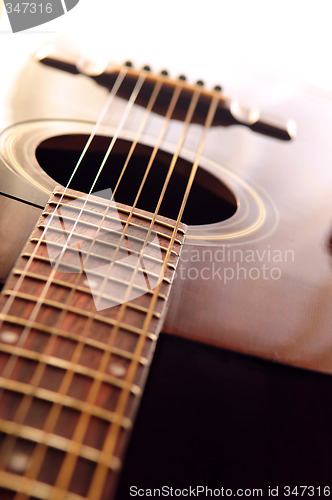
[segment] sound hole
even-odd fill
[[[234,195],[222,182],[200,167],[195,178],[182,219],[188,225],[201,225],[215,223],[227,219],[233,215],[237,208],[237,203]],[[36,152],[37,160],[48,175],[62,185],[67,185],[72,172],[78,161],[88,139],[87,135],[64,135],[47,139],[40,144]],[[132,206],[141,184],[152,153],[152,148],[144,145],[138,144],[135,149],[115,194],[116,201]],[[137,207],[151,212],[155,211],[172,159],[172,155],[163,151],[158,151],[137,203]],[[111,140],[103,136],[96,136],[84,157],[70,185],[72,189],[88,192],[97,174]],[[159,211],[160,214],[173,219],[177,218],[184,195],[192,166],[190,162],[179,157],[169,183]],[[113,149],[100,175],[93,191],[97,192],[110,188],[114,190],[133,142],[120,139],[116,141]]]

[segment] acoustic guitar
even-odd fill
[[[332,125],[332,96],[301,87],[265,112],[243,106],[224,95],[220,86],[208,90],[201,81],[189,84],[184,75],[172,79],[166,71],[156,74],[147,66],[138,69],[129,62],[99,68],[75,55],[52,50],[38,53],[22,70],[9,102],[7,125],[0,137],[1,214],[0,273],[2,284],[0,323],[1,364],[0,389],[1,472],[0,477],[1,499],[104,500],[157,496],[197,496],[322,497],[330,495],[331,478],[332,356],[331,325],[332,176],[329,131]]]

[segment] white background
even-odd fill
[[[0,53],[1,71],[5,76],[6,68],[11,62],[17,64],[24,60],[27,51],[32,51],[46,40],[61,37],[68,47],[75,47],[92,58],[112,60],[118,62],[131,58],[136,64],[149,63],[156,69],[167,67],[173,75],[184,72],[192,79],[202,78],[210,85],[221,82],[228,93],[262,105],[276,93],[280,94],[295,85],[315,86],[332,92],[332,27],[332,0],[326,0],[199,0],[139,0],[80,0],[79,4],[67,14],[47,24],[22,33],[11,34],[7,16],[3,13],[0,23]],[[257,80],[266,82],[265,90],[257,92]]]

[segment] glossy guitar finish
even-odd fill
[[[300,90],[274,109],[271,120],[287,123],[290,118],[297,124],[296,138],[286,142],[251,132],[240,126],[214,127],[210,131],[200,164],[227,185],[237,199],[237,211],[229,220],[207,227],[189,227],[184,256],[182,276],[198,274],[199,279],[177,279],[172,291],[174,300],[165,324],[166,331],[202,339],[202,331],[207,342],[292,364],[327,371],[332,369],[329,353],[329,330],[331,310],[328,306],[331,289],[330,276],[331,201],[330,190],[331,177],[328,160],[329,144],[328,138],[330,101],[328,96],[311,93]],[[54,103],[42,98],[30,109],[13,108],[13,120],[19,121],[31,114],[33,118],[49,116],[85,119],[94,117],[105,93],[86,78],[74,76],[41,67],[35,61],[26,70],[28,81],[35,74],[55,98]],[[41,171],[34,157],[34,150],[42,140],[49,136],[76,131],[87,134],[92,127],[83,123],[42,122],[14,129],[15,142],[9,134],[11,149],[19,160],[26,159],[21,175],[27,173],[46,188],[43,192],[22,182],[15,176],[8,176],[3,169],[3,192],[43,207],[52,188],[52,181]],[[193,126],[180,156],[192,160],[197,144],[199,131]],[[261,263],[268,265],[268,278],[261,272],[248,279],[248,273],[251,267],[262,268]],[[69,103],[62,108],[55,89],[65,87]],[[246,267],[247,271],[238,272],[240,279],[231,279],[233,272],[223,277],[225,267],[232,267],[235,273],[239,267]],[[121,101],[115,103],[111,123],[115,123],[124,106]],[[318,341],[312,345],[303,340],[313,327]],[[2,152],[10,163],[6,149],[7,135],[3,137]],[[164,149],[174,150],[173,138],[163,145]],[[80,109],[81,95],[90,100],[85,107]],[[195,302],[194,313],[187,314],[186,304],[190,307]],[[32,212],[37,219],[36,210],[25,207],[25,212]],[[171,129],[176,134],[179,124],[174,122]],[[148,144],[154,141],[152,135],[144,139]],[[129,122],[127,137],[133,137]],[[205,251],[201,246],[212,247],[211,253]],[[274,267],[278,268],[271,279],[270,272]],[[180,293],[185,300],[179,302],[176,297]],[[144,112],[139,107],[136,117]],[[30,100],[35,103],[33,89]],[[244,250],[236,255],[235,248]],[[74,91],[81,94],[74,99]],[[244,254],[248,250],[255,255]]]
[[[300,90],[269,112],[285,119],[292,118],[297,126],[297,135],[290,141],[264,136],[239,125],[211,127],[199,165],[226,187],[217,189],[229,203],[236,199],[236,212],[226,220],[203,226],[189,226],[177,275],[172,287],[167,313],[163,326],[165,332],[240,352],[300,367],[331,373],[332,359],[330,334],[332,317],[331,298],[332,287],[331,268],[331,193],[332,175],[329,163],[330,143],[327,132],[332,124],[332,100],[327,96]],[[34,118],[38,120],[53,117],[59,120],[33,122],[13,126],[2,136],[1,155],[7,166],[2,166],[1,222],[6,233],[13,224],[13,216],[24,231],[9,231],[10,238],[2,241],[2,279],[7,275],[47,201],[54,182],[40,170],[35,155],[38,145],[52,136],[72,133],[88,135],[93,127],[82,120],[94,120],[98,106],[106,92],[88,80],[41,67],[35,62],[25,71],[35,76],[47,91],[55,95],[58,88],[65,88],[66,105],[62,107],[43,98],[31,109],[13,109],[13,122]],[[191,127],[181,152],[181,158],[193,163],[201,135],[201,126],[198,119]],[[116,125],[124,110],[121,100],[116,100],[107,125],[101,129],[103,135],[113,135]],[[175,120],[160,148],[167,153],[174,153],[181,122]],[[151,119],[149,130],[139,141],[151,149],[156,140],[156,132],[163,118],[157,115]],[[124,140],[133,141],[137,124],[145,111],[139,107],[121,135]],[[212,193],[215,189],[209,177],[208,188]],[[82,110],[87,95],[89,102]],[[33,92],[29,99],[35,103]]]

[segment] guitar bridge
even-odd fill
[[[153,109],[155,113],[165,116],[170,101],[176,89],[181,88],[181,94],[173,118],[184,121],[188,107],[195,91],[199,91],[200,96],[191,123],[203,124],[212,99],[215,95],[219,93],[219,103],[211,126],[221,126],[244,125],[254,132],[287,142],[295,137],[296,125],[293,120],[283,120],[279,123],[262,118],[259,110],[242,106],[232,99],[225,97],[221,92],[221,87],[217,85],[213,90],[205,89],[201,80],[197,81],[195,85],[189,84],[181,74],[177,80],[170,80],[167,71],[163,71],[159,74],[151,74],[149,65],[139,69],[134,68],[131,63],[126,63],[122,66],[109,65],[103,66],[95,65],[90,61],[71,55],[65,55],[59,54],[52,50],[48,51],[47,47],[40,50],[35,56],[36,60],[47,66],[76,75],[84,75],[90,77],[98,84],[110,90],[115,83],[121,71],[125,68],[126,76],[117,92],[117,96],[125,99],[129,99],[137,81],[144,73],[145,77],[144,86],[135,102],[142,107],[147,106],[152,90],[158,83],[161,87],[158,98]]]

